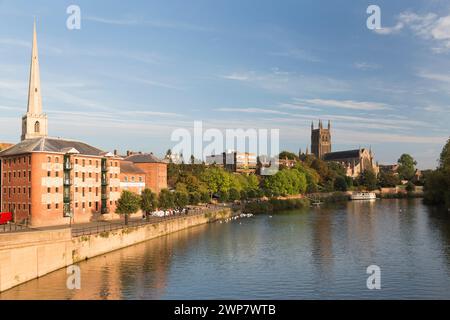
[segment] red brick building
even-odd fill
[[[79,141],[48,137],[47,115],[42,112],[42,105],[36,31],[34,27],[27,113],[22,118],[22,129],[21,142],[0,152],[0,211],[12,211],[16,222],[26,222],[33,226],[47,226],[115,219],[119,218],[115,211],[122,189],[140,193],[147,186],[157,193],[162,189],[167,187],[167,166],[152,155],[140,155],[126,160]]]
[[[126,156],[125,160],[131,162],[145,173],[145,183],[146,187],[150,189],[154,192],[158,194],[162,189],[167,189],[167,162],[161,160],[155,156],[151,153],[137,153]]]

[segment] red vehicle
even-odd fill
[[[12,221],[13,216],[11,212],[0,212],[0,225],[6,224]]]

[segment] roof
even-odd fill
[[[356,150],[351,150],[335,152],[328,153],[323,156],[323,158],[325,161],[329,161],[345,159],[358,158],[360,157],[360,151],[364,151],[364,149],[354,149]]]
[[[101,150],[85,143],[73,140],[67,140],[58,138],[40,137],[41,138],[28,139],[24,140],[10,148],[0,152],[0,156],[8,156],[36,152],[45,152],[66,153],[69,151],[76,151],[80,154],[85,155],[100,156],[104,152]]]
[[[140,153],[138,154],[134,154],[129,156],[125,158],[126,161],[130,161],[134,163],[163,163],[163,161],[152,154],[151,153],[147,154]]]
[[[134,165],[134,163],[130,161],[129,161],[124,160],[120,161],[120,171],[121,173],[130,174],[145,174],[145,171]]]

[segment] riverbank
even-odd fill
[[[5,234],[0,234],[0,292],[57,270],[87,259],[130,246],[185,229],[207,223],[230,218],[233,214],[230,208],[209,209],[196,215],[182,216],[168,220],[137,226],[126,226],[120,229],[88,235],[78,236],[72,236],[72,230],[68,228],[53,230],[30,231]]]

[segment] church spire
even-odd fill
[[[32,51],[30,69],[29,87],[27,113],[22,118],[22,131],[21,140],[48,136],[47,135],[47,116],[42,111],[42,102],[39,65],[38,50],[37,40],[36,21],[34,21],[33,32]]]
[[[36,21],[34,21],[33,35],[32,52],[30,69],[29,88],[28,101],[28,105],[27,112],[33,114],[42,114],[42,102],[40,82],[40,76],[39,63],[37,42]]]

